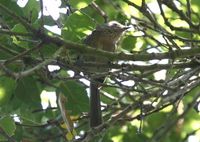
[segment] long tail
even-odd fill
[[[91,82],[90,87],[90,127],[95,127],[101,124],[102,122],[101,106],[100,103],[100,96],[98,86],[98,84],[94,83]]]

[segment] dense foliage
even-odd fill
[[[0,140],[5,141],[44,142],[81,141],[126,142],[130,141],[139,142],[170,142],[174,141],[181,142],[194,138],[200,141],[200,130],[198,110],[198,105],[200,94],[200,68],[199,64],[200,44],[200,0],[80,0],[70,0],[54,1],[54,7],[48,8],[43,0],[29,0],[24,6],[20,6],[18,0],[0,0],[0,124]],[[124,35],[119,43],[117,52],[113,53],[97,50],[82,44],[82,40],[98,25],[111,20],[115,20],[131,27]],[[93,76],[100,76],[108,75],[106,81],[102,84],[101,93],[103,124],[93,129],[89,128],[89,108],[88,81]],[[108,64],[97,64],[90,62],[77,63],[76,59],[79,54],[98,56],[113,61]],[[113,69],[108,72],[102,73],[89,73],[83,69],[91,66]],[[59,108],[56,99],[52,99],[55,93],[62,98],[65,110]],[[70,124],[63,123],[63,114]],[[52,8],[57,17],[53,17],[51,12]],[[54,65],[54,70],[50,71],[50,65]],[[51,30],[56,27],[56,31]],[[44,107],[45,102],[48,107]],[[61,7],[63,12],[59,11]]]

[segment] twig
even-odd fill
[[[98,13],[99,11],[99,13],[104,19],[105,23],[108,22],[108,17],[104,11],[93,1],[90,5],[91,5],[92,9],[93,7]]]
[[[4,63],[5,65],[9,64],[14,61],[20,58],[24,57],[24,56],[29,54],[32,53],[32,52],[40,49],[44,43],[42,42],[40,43],[34,47],[19,54],[9,59]]]
[[[39,30],[43,31],[44,29],[44,17],[43,4],[43,0],[40,0],[40,4],[41,16],[41,24],[40,28],[42,28]]]

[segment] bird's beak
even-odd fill
[[[132,27],[128,26],[125,26],[122,28],[124,32],[126,30]]]
[[[123,32],[130,28],[131,27],[125,26],[123,27],[122,27],[119,29],[118,30],[119,32]]]

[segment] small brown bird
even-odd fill
[[[122,34],[128,27],[121,24],[115,21],[111,21],[109,22],[104,24],[96,27],[96,28],[84,41],[84,43],[92,47],[111,52],[115,52],[116,47],[117,43],[120,38]],[[98,82],[102,83],[104,81],[105,77],[95,77],[90,80],[94,80],[90,82],[90,127],[95,127],[101,124],[102,122],[102,116],[101,112],[100,97],[99,90],[100,84],[99,86]],[[100,57],[96,57],[92,56],[88,58],[87,61],[91,61],[97,63],[109,63],[109,60],[106,58]],[[110,69],[103,68],[99,68],[95,67],[97,68],[89,68],[89,70],[91,70],[95,73],[107,72]]]

